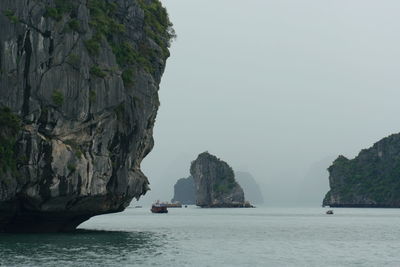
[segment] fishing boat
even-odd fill
[[[152,205],[151,212],[154,213],[168,213],[167,206],[166,204],[162,203],[161,203],[158,201]]]
[[[333,215],[333,213],[334,215],[333,210],[328,210],[326,213],[326,214],[331,215]]]

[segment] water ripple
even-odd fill
[[[150,232],[137,232],[95,231],[81,230],[73,233],[57,234],[0,234],[0,266],[52,266],[56,265],[73,266],[91,266],[95,265],[99,266],[122,265],[129,263],[135,263],[135,254],[138,260],[137,263],[142,263],[144,258],[156,256],[165,244],[163,235]]]

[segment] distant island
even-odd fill
[[[259,187],[254,177],[248,172],[243,172],[239,171],[235,173],[235,178],[237,182],[242,188],[244,192],[246,198],[250,203],[255,204],[263,204],[264,202],[263,196]],[[196,205],[196,193],[194,181],[193,176],[188,177],[179,179],[174,186],[174,196],[171,201],[174,202],[179,202],[185,205]]]
[[[240,185],[236,182],[234,173],[231,167],[225,162],[212,155],[207,152],[204,152],[199,155],[196,160],[192,162],[190,170],[191,176],[193,177],[196,191],[196,205],[202,207],[207,207],[211,208],[220,207],[252,207],[245,199],[244,192]]]
[[[236,180],[243,189],[247,200],[251,203],[254,204],[264,204],[264,199],[259,185],[251,173],[248,172],[238,171],[236,172],[235,173],[235,178]]]
[[[179,179],[174,186],[174,196],[171,201],[172,203],[177,202],[179,202],[185,205],[195,205],[196,203],[196,192],[194,182],[194,180],[192,176],[188,176],[190,177]]]
[[[383,139],[376,143],[370,148],[362,150],[355,158],[350,160],[343,156],[339,156],[328,169],[330,176],[329,175],[330,190],[326,195],[323,201],[323,206],[338,207],[375,207],[400,208],[400,134],[394,134]]]

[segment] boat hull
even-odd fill
[[[168,213],[167,207],[165,206],[152,206],[151,211],[153,213]]]

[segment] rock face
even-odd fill
[[[326,195],[323,201],[323,206],[340,207],[400,207],[400,134],[395,134],[381,140],[368,149],[362,150],[356,158],[349,160],[343,156],[339,156],[328,169],[330,176],[329,175],[330,190]]]
[[[195,189],[194,180],[192,176],[191,176],[187,178],[182,178],[178,180],[174,186],[174,196],[171,202],[179,202],[185,205],[192,205],[196,204],[196,193]]]
[[[0,121],[0,231],[23,231],[38,232],[67,231],[75,229],[79,224],[95,215],[123,211],[134,198],[138,198],[148,190],[148,181],[140,168],[141,161],[153,148],[152,131],[159,104],[158,95],[159,83],[165,67],[170,39],[173,35],[167,13],[158,0],[1,0],[0,5]]]
[[[256,181],[252,174],[245,172],[237,171],[239,172],[235,172],[235,177],[240,186],[243,188],[246,198],[250,203],[255,204],[262,204],[264,203],[264,199],[259,186]]]
[[[193,176],[196,190],[196,205],[203,207],[241,207],[245,206],[245,201],[243,189],[240,186],[235,180],[234,173],[232,169],[227,163],[208,153],[209,152],[201,153],[196,160],[192,162],[190,170],[191,175]]]

